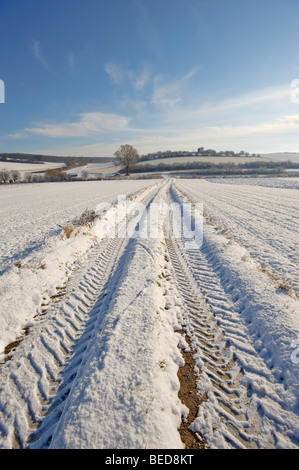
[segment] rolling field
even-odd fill
[[[228,163],[232,163],[239,164],[255,162],[266,162],[273,161],[269,158],[263,157],[254,157],[250,156],[246,157],[231,157],[227,156],[223,157],[217,156],[188,156],[186,157],[179,157],[159,158],[152,160],[141,162],[140,161],[140,165],[154,165],[163,164],[167,165],[182,164],[194,162],[199,163],[211,163],[215,164]]]
[[[238,178],[234,180],[174,179],[165,177],[161,180],[52,183],[1,188],[2,208],[2,272],[0,280],[1,307],[0,311],[2,355],[0,365],[0,449],[55,449],[94,448],[111,449],[298,449],[299,382],[298,187],[295,180],[283,187],[278,179],[257,178],[248,182]],[[197,238],[196,223],[202,236]],[[119,202],[118,195],[127,196]]]

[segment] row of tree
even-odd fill
[[[45,155],[34,154],[14,153],[0,153],[0,161],[9,162],[22,163],[27,163],[42,164],[46,162],[54,162],[64,164],[69,167],[79,166],[83,165],[87,163],[94,163],[111,162],[111,157],[86,157],[82,156],[80,157],[66,156],[68,157]]]
[[[15,170],[11,171],[5,170],[0,170],[0,184],[25,183],[53,182],[68,181],[73,181],[74,177],[70,174],[60,169],[49,169],[44,172],[27,172],[22,176],[20,172]],[[90,179],[88,173],[82,170],[81,176],[74,179],[84,181]],[[98,173],[97,176],[92,178],[93,179],[102,180],[104,176],[100,173]]]
[[[230,173],[246,171],[265,172],[270,171],[278,173],[286,169],[299,169],[299,165],[290,161],[285,162],[277,161],[261,161],[247,162],[235,164],[235,162],[220,163],[216,164],[211,162],[183,162],[170,165],[160,163],[154,166],[146,164],[135,168],[140,159],[138,152],[135,148],[128,144],[120,145],[118,150],[114,153],[115,163],[123,167],[126,177],[132,169],[135,173],[142,172],[151,172],[167,170],[188,170],[192,169],[211,172],[209,171]],[[72,176],[64,170],[64,167],[59,169],[49,169],[42,173],[34,173],[28,172],[22,179],[19,172],[14,170],[10,171],[0,170],[0,183],[13,183],[21,180],[26,182],[43,181],[68,181],[73,180]],[[88,173],[82,171],[82,177],[79,179],[88,179]],[[99,174],[97,179],[103,179],[103,175]]]
[[[74,180],[72,176],[62,168],[60,169],[49,169],[44,172],[27,172],[22,176],[20,172],[16,170],[0,170],[0,184],[4,184],[20,182],[66,181]],[[133,168],[135,164],[139,161],[139,155],[136,149],[130,145],[127,144],[121,145],[114,155],[116,163],[124,167],[127,176],[129,174],[129,170]],[[72,163],[74,166],[78,166],[78,159],[70,161],[67,161],[69,169]],[[83,171],[80,179],[84,180],[88,179],[88,172]],[[103,175],[99,174],[98,175],[97,179],[103,179]],[[2,159],[6,161],[6,155],[2,153]],[[80,162],[83,164],[89,163],[85,160]],[[23,156],[23,154],[16,154],[16,156]],[[42,156],[31,156],[37,158]]]
[[[21,178],[20,172],[16,170],[9,171],[5,170],[0,170],[0,183],[11,183],[19,181]]]
[[[134,172],[145,172],[187,170],[196,170],[214,172],[239,172],[250,171],[261,172],[270,171],[278,173],[287,169],[299,169],[299,164],[288,161],[287,162],[275,161],[257,161],[240,163],[236,164],[233,162],[220,163],[204,162],[194,162],[190,161],[185,163],[184,162],[168,164],[161,162],[155,165],[144,164],[131,170]]]

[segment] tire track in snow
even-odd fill
[[[271,388],[272,375],[254,348],[244,324],[239,317],[234,300],[226,292],[216,269],[212,246],[195,252],[184,249],[184,240],[167,237],[166,242],[177,287],[184,302],[185,331],[191,339],[192,348],[196,350],[195,359],[201,370],[197,383],[202,402],[199,407],[198,416],[191,427],[194,432],[200,432],[208,445],[233,448],[277,447],[282,438],[292,448],[292,443],[285,435],[281,437],[281,431],[288,422],[288,413],[282,409],[275,422],[272,418],[280,406],[280,400],[276,389]],[[71,393],[79,371],[84,369],[84,362],[93,341],[93,335],[100,327],[109,307],[109,288],[120,276],[125,263],[122,257],[130,254],[130,240],[126,239],[105,239],[93,250],[87,263],[75,272],[66,287],[62,297],[53,300],[48,312],[32,329],[28,338],[24,340],[19,352],[3,368],[3,375],[0,379],[0,448],[47,448]],[[149,205],[155,196],[155,189],[145,199]],[[265,419],[272,430],[263,436]],[[34,335],[34,340],[26,347],[30,335]],[[211,422],[214,429],[207,429]]]
[[[298,280],[298,242],[296,222],[298,218],[298,206],[295,196],[288,205],[286,195],[280,200],[272,195],[267,195],[267,188],[259,188],[262,192],[259,196],[250,194],[250,190],[245,192],[238,187],[233,189],[224,184],[218,185],[218,189],[204,180],[201,194],[199,189],[191,186],[187,191],[191,197],[204,202],[211,217],[216,221],[218,226],[225,227],[234,238],[247,247],[250,254],[261,266],[270,270],[279,279],[287,281],[297,295],[299,291]],[[178,187],[180,192],[185,191],[185,183],[179,182]],[[219,196],[217,189],[221,191]],[[275,211],[272,210],[275,203]],[[229,226],[226,225],[229,219]]]
[[[276,383],[269,369],[254,347],[245,325],[240,316],[235,304],[239,298],[231,298],[225,291],[215,268],[216,262],[213,256],[213,249],[207,241],[200,250],[185,249],[185,238],[166,237],[166,242],[178,290],[183,298],[185,309],[184,313],[186,334],[190,337],[193,349],[197,351],[195,355],[200,371],[198,378],[198,388],[202,400],[197,418],[191,428],[194,432],[199,431],[208,444],[222,448],[275,448],[281,446],[296,447],[297,442],[292,441],[291,428],[294,417],[292,413],[284,409],[282,405],[283,386]],[[172,202],[179,202],[181,196],[171,191]],[[205,419],[212,424],[213,430],[205,424]]]
[[[92,343],[95,327],[100,328],[100,324],[107,312],[106,297],[109,297],[109,289],[114,276],[121,276],[120,259],[128,248],[130,240],[121,233],[119,238],[104,238],[92,251],[87,261],[73,273],[61,297],[53,298],[48,307],[46,314],[41,316],[30,329],[30,335],[21,342],[10,361],[1,367],[0,388],[0,448],[47,448],[80,368],[84,366],[84,357]],[[148,204],[155,196],[160,185],[140,192],[144,204]],[[128,215],[128,225],[135,224],[136,215]]]
[[[27,351],[25,341],[22,342],[26,353],[20,349],[3,372],[3,379],[7,374],[5,388],[0,388],[0,395],[1,403],[7,406],[0,408],[0,420],[3,424],[4,431],[2,436],[7,443],[9,448],[22,448],[38,440],[41,447],[45,446],[50,438],[52,430],[58,420],[78,369],[82,362],[85,351],[92,336],[95,324],[99,319],[99,312],[108,287],[108,281],[124,243],[123,239],[104,240],[94,252],[89,261],[91,265],[82,279],[82,270],[78,270],[70,281],[69,292],[65,295],[63,305],[53,304],[44,318],[31,331],[31,345]],[[10,413],[14,419],[14,424],[7,418]],[[15,430],[11,436],[11,428]]]
[[[79,314],[76,319],[77,325],[81,321],[80,328],[77,329],[77,338],[72,347],[71,355],[64,365],[60,375],[60,380],[53,388],[53,396],[40,427],[35,433],[32,433],[28,441],[30,448],[47,448],[49,444],[54,430],[65,405],[65,402],[71,391],[72,386],[77,375],[79,368],[84,367],[84,358],[93,337],[96,324],[97,328],[105,315],[105,309],[101,309],[105,298],[108,294],[109,290],[110,279],[117,268],[118,260],[125,246],[125,239],[114,239],[109,241],[105,249],[95,261],[85,277],[79,283],[79,288],[67,303],[68,308],[79,310]],[[81,305],[76,309],[77,302],[81,302]]]
[[[233,426],[229,419],[230,414],[235,419],[239,420],[244,419],[241,408],[238,386],[238,374],[241,374],[241,368],[236,368],[234,357],[229,347],[229,342],[223,341],[223,333],[215,321],[215,317],[211,312],[195,282],[192,281],[192,274],[187,265],[183,260],[177,249],[173,240],[170,238],[166,240],[166,244],[177,282],[178,289],[182,296],[184,301],[185,309],[184,315],[186,324],[183,325],[187,335],[191,338],[191,344],[198,354],[200,347],[200,358],[204,365],[205,372],[209,378],[215,397],[217,394],[218,404],[218,408],[217,413],[223,415],[223,420],[227,420],[227,428],[231,427],[225,437],[230,441],[236,441],[236,447],[255,447],[249,436]],[[206,401],[206,392],[202,397],[202,402]],[[234,368],[234,380],[231,375]],[[200,374],[198,379],[200,382]]]

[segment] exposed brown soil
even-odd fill
[[[194,421],[197,415],[198,408],[204,399],[199,396],[197,391],[195,369],[194,371],[195,363],[190,340],[183,330],[179,332],[183,335],[189,346],[189,351],[182,350],[182,354],[184,359],[184,365],[178,371],[178,376],[180,383],[180,389],[178,395],[183,404],[188,407],[189,411],[188,418],[183,420],[179,429],[181,437],[186,449],[205,449],[205,442],[199,433],[193,433],[189,428],[190,424]]]
[[[28,335],[29,333],[29,327],[28,329],[27,327],[23,329],[23,335],[15,341],[5,346],[4,352],[5,356],[4,362],[6,362],[10,360],[11,358],[10,352],[14,350],[20,344],[24,337]]]

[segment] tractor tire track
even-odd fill
[[[262,448],[276,448],[282,442],[287,442],[287,447],[296,449],[297,445],[290,433],[291,412],[283,407],[283,386],[281,386],[281,395],[276,392],[279,385],[262,359],[257,353],[245,324],[240,317],[236,306],[237,298],[232,298],[226,293],[216,268],[216,261],[213,256],[213,250],[206,239],[201,249],[188,249],[188,239],[174,237],[171,232],[164,235],[175,282],[184,304],[184,330],[190,341],[200,372],[197,377],[198,391],[200,395],[200,404],[198,408],[198,419],[190,428],[194,431],[198,430],[199,422],[204,422],[205,412],[213,415],[214,429],[205,434],[204,425],[200,432],[208,448],[213,440],[213,434],[217,435],[217,446],[222,447],[247,449]],[[180,193],[170,188],[169,203],[180,202]],[[278,419],[273,420],[273,411],[280,409]]]
[[[292,448],[298,444],[288,432],[291,412],[283,407],[283,385],[278,389],[277,381],[254,346],[248,327],[242,319],[237,306],[237,298],[227,292],[217,266],[217,260],[208,239],[200,249],[187,248],[187,239],[174,237],[172,231],[167,232],[165,224],[165,243],[170,263],[171,276],[168,281],[173,282],[183,302],[182,315],[183,322],[182,327],[193,357],[183,355],[189,369],[194,368],[194,376],[190,377],[190,387],[197,387],[197,414],[192,410],[192,421],[182,431],[186,435],[191,431],[193,435],[192,448],[210,447],[251,449],[258,448],[277,448],[283,442],[284,446]],[[68,282],[53,296],[43,312],[36,320],[27,335],[10,354],[10,360],[0,367],[0,448],[13,448],[46,449],[50,447],[53,434],[58,427],[62,414],[82,373],[96,333],[100,331],[111,304],[113,289],[120,280],[134,242],[128,236],[104,239],[91,251],[88,260],[74,271]],[[164,200],[165,185],[157,185],[141,199],[147,209],[154,200]],[[166,199],[168,203],[181,202],[181,193],[171,187]],[[132,213],[127,221],[133,227],[139,223]],[[213,429],[208,429],[206,421],[213,424]],[[279,416],[272,418],[279,408]],[[181,370],[183,382],[185,372]]]
[[[65,294],[62,305],[54,303],[48,308],[47,316],[31,329],[30,336],[35,339],[29,347],[24,339],[11,360],[2,371],[0,395],[2,405],[6,403],[6,407],[1,406],[0,415],[0,420],[3,425],[3,437],[10,448],[24,448],[28,445],[38,441],[39,446],[46,447],[51,435],[51,429],[55,426],[82,361],[100,313],[103,300],[109,289],[109,279],[125,244],[125,239],[112,239],[100,244],[89,261],[91,266],[81,280],[82,273],[79,269],[70,281],[72,287],[69,292]],[[14,435],[5,435],[5,426],[9,424],[8,415],[14,416]],[[1,386],[5,377],[5,387]],[[28,390],[34,391],[28,395]]]
[[[78,266],[64,288],[54,296],[31,328],[27,337],[22,339],[15,350],[11,352],[10,360],[3,364],[0,370],[0,448],[48,448],[53,434],[80,369],[84,367],[84,358],[92,344],[95,328],[99,329],[102,321],[108,310],[114,284],[121,275],[125,257],[129,254],[131,239],[120,232],[118,238],[103,238],[92,251],[83,266]],[[143,196],[142,201],[146,207],[159,192],[160,185],[157,185]],[[127,226],[138,224],[134,213],[127,216]]]

